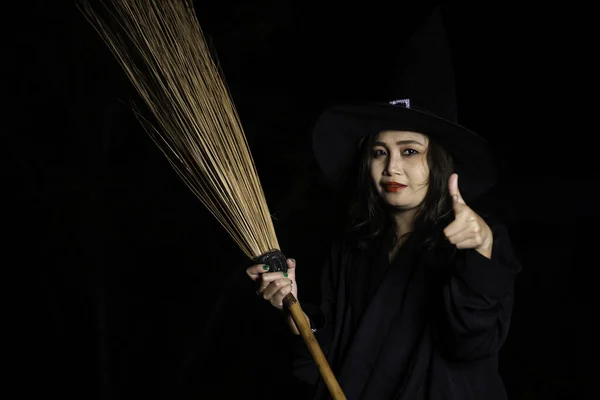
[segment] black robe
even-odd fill
[[[389,246],[384,244],[367,252],[357,250],[342,240],[333,246],[323,271],[321,307],[300,303],[317,330],[316,336],[344,393],[349,400],[425,399],[429,400],[506,399],[507,395],[498,370],[498,353],[508,333],[514,295],[514,280],[522,267],[515,256],[505,226],[491,224],[494,240],[491,260],[472,250],[457,250],[449,244],[434,250],[423,251],[418,245],[423,237],[416,234],[405,243],[391,265],[388,260]],[[314,399],[326,399],[331,397],[300,337],[296,336],[294,376],[316,387]]]

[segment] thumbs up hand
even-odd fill
[[[455,219],[444,229],[444,233],[447,239],[459,249],[474,249],[490,260],[492,251],[493,237],[491,229],[483,219],[466,204],[460,193],[458,186],[458,175],[455,173],[450,176],[448,183],[449,193],[452,199],[452,206]]]

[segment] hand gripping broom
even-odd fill
[[[191,0],[110,0],[109,5],[101,1],[101,10],[94,9],[87,0],[78,0],[78,7],[112,52],[139,94],[158,123],[158,128],[152,124],[136,108],[136,115],[146,130],[180,177],[229,234],[242,251],[255,262],[269,264],[271,271],[287,271],[286,258],[280,249],[263,191],[240,120],[223,77],[212,58],[199,23]],[[313,333],[305,319],[300,305],[291,292],[283,300],[313,358],[330,393],[335,400],[346,399]]]

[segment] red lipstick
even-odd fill
[[[386,183],[383,183],[382,185],[387,192],[397,192],[407,187],[406,185],[394,182],[390,182]]]

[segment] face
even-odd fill
[[[427,161],[428,137],[417,132],[405,131],[382,131],[377,136],[371,151],[370,171],[374,186],[384,201],[399,211],[411,210],[417,208],[425,198],[428,188],[429,167]]]

